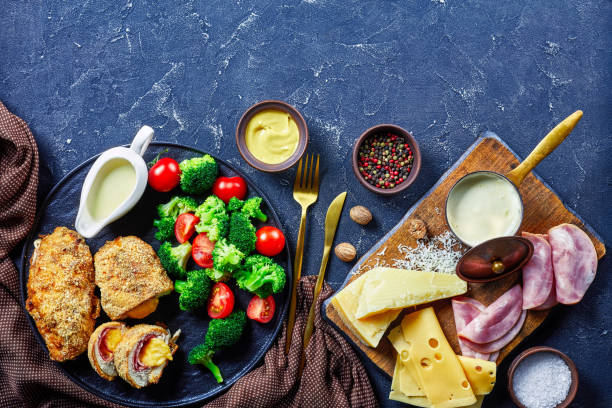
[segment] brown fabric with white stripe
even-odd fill
[[[34,221],[38,180],[38,152],[33,136],[25,122],[13,114],[0,102],[0,407],[76,407],[91,406],[118,407],[85,391],[66,378],[35,339],[20,301],[18,272],[8,255],[27,234]],[[291,352],[288,357],[284,355],[285,331],[266,355],[263,364],[241,379],[224,395],[206,406],[215,407],[375,407],[377,404],[364,368],[351,348],[341,335],[323,321],[317,308],[314,334],[307,351],[307,361],[301,383],[296,381],[302,332],[312,299],[315,277],[303,277],[298,289],[298,313]],[[331,288],[325,284],[318,303],[331,295]]]

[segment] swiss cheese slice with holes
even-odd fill
[[[334,296],[331,301],[332,304],[342,320],[356,337],[365,344],[370,347],[376,347],[391,323],[399,314],[401,310],[394,310],[363,319],[357,319],[355,315],[367,273],[366,273],[353,281]]]
[[[405,385],[404,380],[408,377],[408,385],[415,383],[407,372],[407,367],[401,360],[398,354],[392,380],[391,389],[389,396],[389,399],[409,404],[420,407],[424,407],[426,408],[431,407],[429,400],[424,396],[413,396],[405,394],[401,391]]]
[[[365,273],[365,279],[359,300],[357,310],[355,314],[356,318],[360,319],[393,310],[397,310],[463,294],[467,291],[467,283],[454,274],[451,274],[378,267]]]
[[[483,395],[491,392],[496,382],[496,363],[490,361],[463,356],[457,356],[462,366],[473,391],[477,395]]]
[[[397,374],[398,378],[396,390],[401,392],[407,396],[426,396],[418,380],[418,374],[414,365],[409,364],[410,355],[409,350],[411,345],[405,341],[401,330],[401,326],[397,326],[391,330],[387,336],[395,350],[397,354],[397,361],[403,365],[394,370],[394,381]],[[475,395],[485,395],[491,392],[496,380],[496,364],[490,361],[463,356],[457,356]]]
[[[416,369],[418,381],[425,393],[433,408],[447,408],[464,407],[476,403],[476,398],[459,360],[452,349],[445,337],[432,307],[428,307],[408,315],[403,318],[401,326],[404,339],[409,345],[409,356],[408,363]]]
[[[389,394],[389,399],[419,407],[426,408],[431,408],[432,406],[429,400],[424,396],[413,396],[405,394],[401,391],[404,387],[403,381],[405,380],[407,373],[406,369],[407,365],[402,362],[398,354],[398,356],[394,370],[390,393]],[[464,408],[481,408],[484,398],[484,394],[476,396],[477,401],[473,404]],[[415,380],[408,380],[412,382]]]

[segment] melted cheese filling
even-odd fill
[[[109,329],[106,334],[105,339],[106,347],[110,352],[114,352],[115,349],[117,345],[120,341],[122,337],[121,330],[117,329]]]
[[[140,352],[140,360],[142,364],[148,367],[156,367],[161,365],[167,360],[172,361],[172,354],[168,345],[165,341],[159,338],[155,337],[150,339]]]
[[[155,311],[157,307],[159,302],[159,298],[154,298],[146,301],[137,306],[125,314],[127,317],[135,319],[141,319],[147,316]]]

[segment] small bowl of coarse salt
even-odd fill
[[[520,408],[565,408],[569,406],[576,396],[579,381],[577,368],[572,360],[562,352],[553,348],[542,346],[537,346],[526,350],[517,356],[511,364],[508,373],[508,391],[514,403]]]

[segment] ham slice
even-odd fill
[[[467,346],[481,353],[492,353],[496,352],[500,350],[512,341],[520,331],[526,318],[527,310],[522,310],[518,320],[514,326],[504,335],[500,338],[492,342],[484,344],[480,344],[472,342],[468,340],[464,340]]]
[[[468,297],[459,296],[452,299],[452,305],[457,333],[461,331],[466,325],[480,314],[486,307],[476,300]],[[458,337],[458,342],[463,356],[471,357],[486,360],[490,358],[489,354],[485,354],[477,352],[468,347],[462,339]]]
[[[490,355],[488,360],[493,362],[497,362],[496,361],[499,355],[499,351],[497,351],[491,354]]]
[[[534,234],[523,232],[522,236],[530,241],[534,247],[533,255],[527,264],[522,268],[523,286],[523,301],[522,308],[526,310],[534,308],[543,304],[549,296],[553,285],[553,272],[551,246],[543,235]]]
[[[547,310],[553,307],[558,304],[557,298],[556,295],[555,284],[553,280],[553,284],[550,292],[548,297],[545,302],[541,305],[533,308],[533,310]]]
[[[597,266],[597,255],[593,243],[584,231],[572,224],[562,224],[552,228],[548,232],[548,237],[552,250],[552,261],[554,270],[557,301],[564,304],[575,304],[581,300],[595,277]]]
[[[506,292],[490,305],[478,316],[466,325],[463,329],[458,332],[458,337],[469,340],[472,342],[481,344],[490,343],[501,338],[515,325],[521,314],[522,306],[522,288],[517,284]]]

